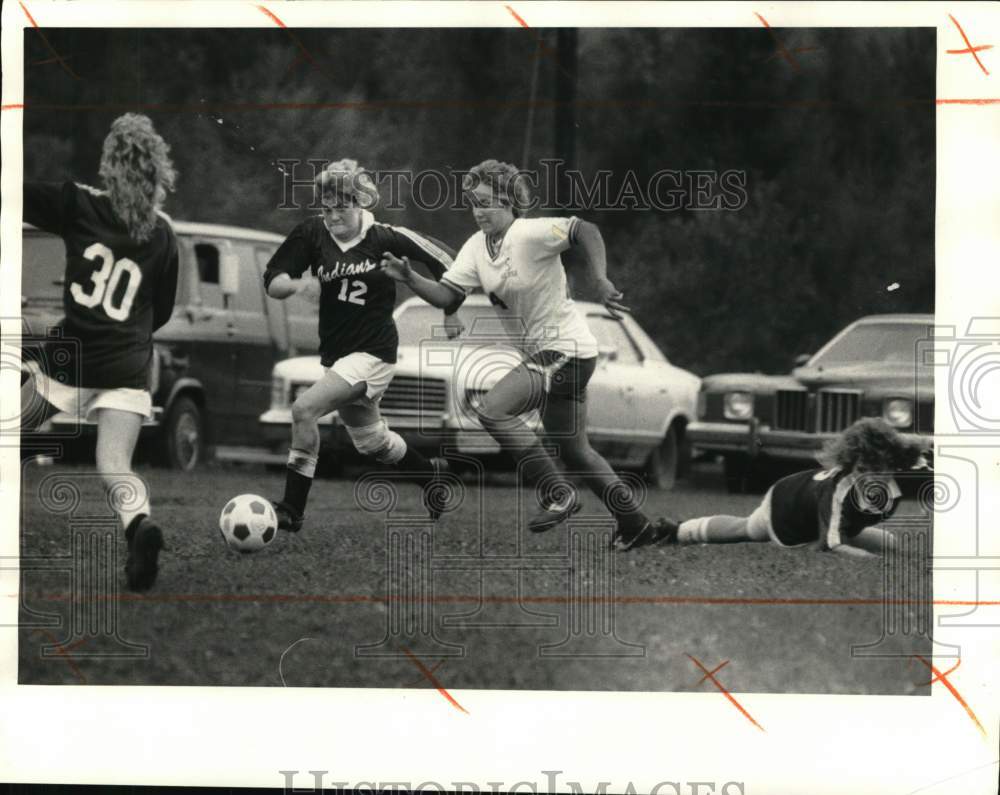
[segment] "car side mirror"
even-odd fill
[[[239,274],[240,262],[239,257],[229,243],[221,254],[219,280],[220,288],[224,296],[229,297],[236,295],[239,290]]]
[[[794,367],[800,367],[804,366],[808,362],[812,355],[807,353],[797,355],[794,359],[793,364]]]
[[[618,357],[618,352],[616,348],[609,346],[598,346],[598,355],[599,359],[607,361],[616,361]]]

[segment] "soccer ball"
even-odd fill
[[[277,533],[277,518],[272,504],[265,498],[252,494],[244,494],[232,498],[225,506],[220,516],[219,527],[225,541],[232,548],[245,553],[258,551],[271,543]]]

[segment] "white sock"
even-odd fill
[[[683,544],[708,543],[708,536],[707,534],[708,524],[711,517],[701,517],[703,518],[690,519],[681,523],[678,530],[678,543]]]
[[[287,463],[288,468],[310,479],[314,478],[318,459],[318,456],[305,450],[290,447]]]

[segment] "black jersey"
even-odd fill
[[[377,223],[369,211],[362,211],[362,231],[356,240],[345,243],[336,240],[326,227],[322,216],[311,217],[296,226],[272,257],[264,275],[266,287],[281,272],[298,279],[309,268],[321,283],[319,322],[320,351],[323,365],[328,366],[341,357],[357,352],[368,353],[388,363],[396,363],[398,336],[392,315],[396,297],[396,282],[380,270],[379,264],[385,252],[423,262],[437,280],[452,263],[452,253],[437,241],[404,228]]]
[[[113,211],[108,194],[89,187],[69,182],[62,184],[25,183],[23,213],[25,222],[62,237],[66,250],[63,296],[64,319],[60,322],[62,343],[55,339],[48,343],[40,364],[44,372],[72,386],[103,388],[146,388],[153,351],[152,333],[169,320],[174,304],[178,274],[178,247],[172,228],[166,219],[160,216],[149,240],[140,243],[130,238],[126,226]]]
[[[855,471],[848,472],[835,468],[830,470],[812,470],[792,474],[777,481],[771,489],[771,524],[779,541],[786,546],[795,546],[819,541],[826,548],[836,547],[846,538],[852,538],[866,528],[886,520],[894,513],[900,501],[901,493],[894,479],[879,484]]]

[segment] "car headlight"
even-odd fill
[[[753,394],[748,392],[731,392],[725,394],[723,401],[724,416],[726,419],[739,420],[749,419],[753,416],[754,406],[754,401]]]
[[[905,428],[912,425],[913,417],[913,410],[912,401],[905,399],[897,399],[886,400],[883,409],[883,417],[889,424],[896,428]]]

